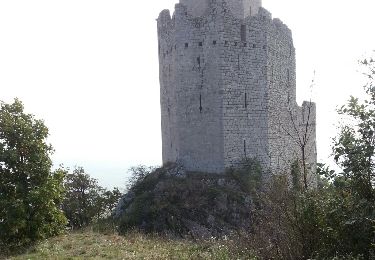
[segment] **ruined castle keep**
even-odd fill
[[[257,158],[265,168],[275,171],[288,171],[292,163],[301,158],[301,140],[305,148],[305,154],[309,167],[313,167],[316,163],[315,124],[315,103],[304,102],[301,108],[296,104],[296,73],[295,50],[290,29],[278,19],[272,19],[271,14],[262,7],[261,0],[181,0],[175,6],[175,10],[172,16],[168,10],[163,10],[157,19],[160,69],[161,111],[163,163],[172,162],[180,162],[187,170],[212,173],[222,173],[227,168],[238,165],[245,158]]]

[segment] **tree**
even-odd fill
[[[62,231],[66,223],[66,219],[59,207],[63,194],[62,181],[65,174],[59,170],[51,172],[52,163],[50,157],[53,151],[52,146],[47,143],[48,129],[42,120],[36,119],[33,115],[24,113],[24,105],[16,98],[12,104],[1,102],[0,109],[0,246],[14,247],[30,243],[40,239],[55,235]]]
[[[362,103],[358,98],[351,97],[347,105],[342,106],[337,112],[349,119],[349,123],[342,126],[339,136],[334,139],[333,151],[335,156],[334,158],[337,163],[344,170],[341,174],[347,181],[351,192],[359,196],[359,198],[375,202],[375,194],[374,192],[375,178],[375,92],[375,61],[372,59],[360,62],[365,66],[366,70],[365,75],[370,79],[364,87],[367,97]]]
[[[311,140],[314,136],[314,132],[315,126],[312,125],[314,120],[313,115],[314,104],[311,100],[307,102],[304,102],[303,107],[303,112],[304,116],[303,116],[301,121],[298,125],[293,114],[293,110],[289,108],[289,114],[291,123],[293,127],[291,132],[284,129],[286,132],[292,139],[296,144],[300,151],[300,157],[302,172],[303,189],[307,191],[310,185],[308,175],[312,173],[309,172],[308,159],[308,149],[311,149],[310,144]],[[292,171],[294,166],[295,168],[296,165],[292,165]]]
[[[278,147],[280,160],[284,161],[289,168],[281,171],[292,171],[292,177],[294,182],[298,181],[301,189],[305,191],[316,186],[315,170],[316,166],[315,141],[316,116],[316,107],[314,101],[313,103],[310,96],[310,101],[304,101],[301,107],[298,106],[295,99],[295,93],[292,91],[293,87],[289,81],[281,84],[279,90],[275,90],[275,100],[272,105],[271,114],[273,118],[273,130],[272,134],[277,139],[286,141],[280,143]],[[313,78],[310,87],[311,91],[314,88],[315,82]],[[298,176],[294,175],[297,168],[301,170]],[[286,151],[285,147],[290,147]]]
[[[108,190],[104,192],[102,196],[102,200],[104,201],[102,209],[102,213],[105,217],[106,216],[113,213],[113,212],[116,208],[120,199],[123,195],[117,187],[116,187],[111,191]]]
[[[291,125],[287,126],[282,124],[282,128],[295,144],[299,150],[298,155],[298,161],[300,165],[296,165],[293,161],[292,170],[292,174],[296,167],[300,166],[302,175],[302,186],[304,191],[306,191],[310,188],[309,174],[315,174],[312,169],[308,169],[312,166],[308,162],[308,158],[312,154],[308,154],[311,149],[311,143],[315,137],[315,105],[312,101],[310,96],[310,100],[303,102],[302,109],[302,115],[297,113],[298,109],[294,103],[288,98],[288,118],[287,122]],[[313,79],[309,89],[313,89],[315,84],[315,80]]]
[[[69,221],[70,226],[75,229],[85,227],[100,219],[110,215],[116,206],[119,200],[122,195],[118,188],[114,188],[112,192],[99,186],[97,180],[89,176],[82,167],[76,167],[72,173],[68,173],[64,181],[64,186],[66,190],[66,194],[63,203],[63,209]]]

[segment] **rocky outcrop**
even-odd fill
[[[176,236],[197,238],[220,237],[251,229],[252,221],[252,196],[248,185],[240,179],[240,175],[232,173],[217,175],[198,173],[188,173],[179,165],[170,165],[165,167],[155,170],[131,188],[127,194],[122,198],[116,210],[115,214],[118,224],[119,232],[123,233],[130,229],[136,229],[146,232],[153,232]]]

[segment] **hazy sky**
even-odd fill
[[[63,163],[67,166],[81,165],[104,186],[124,186],[129,166],[140,164],[156,165],[161,164],[161,144],[156,19],[161,9],[172,9],[177,0],[138,1],[112,0],[0,0],[0,99],[10,103],[16,96],[24,102],[27,111],[43,119],[50,130],[50,140],[56,151],[53,158],[55,164]],[[375,0],[370,0],[263,0],[263,6],[292,29],[297,55],[297,87],[298,103],[310,97],[309,85],[316,71],[313,99],[317,102],[318,118],[318,159],[323,162],[329,162],[330,146],[337,122],[335,107],[344,103],[350,94],[361,93],[361,78],[357,61],[375,49]]]

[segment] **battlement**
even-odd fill
[[[159,15],[158,20],[157,18],[158,24],[158,33],[162,35],[170,30],[173,24],[172,23],[172,19],[169,10],[165,9]]]
[[[269,11],[262,7],[260,7],[258,11],[258,15],[265,19],[272,20],[272,15]]]
[[[262,0],[222,0],[227,6],[235,17],[239,19],[244,19],[247,17],[252,16],[257,14],[259,9],[262,5]],[[180,0],[180,4],[181,4],[187,7],[187,13],[193,17],[199,17],[203,16],[209,7],[212,1],[210,0]]]
[[[280,30],[281,30],[287,35],[292,38],[292,33],[288,26],[283,23],[279,18],[274,18],[273,20],[273,24]]]

